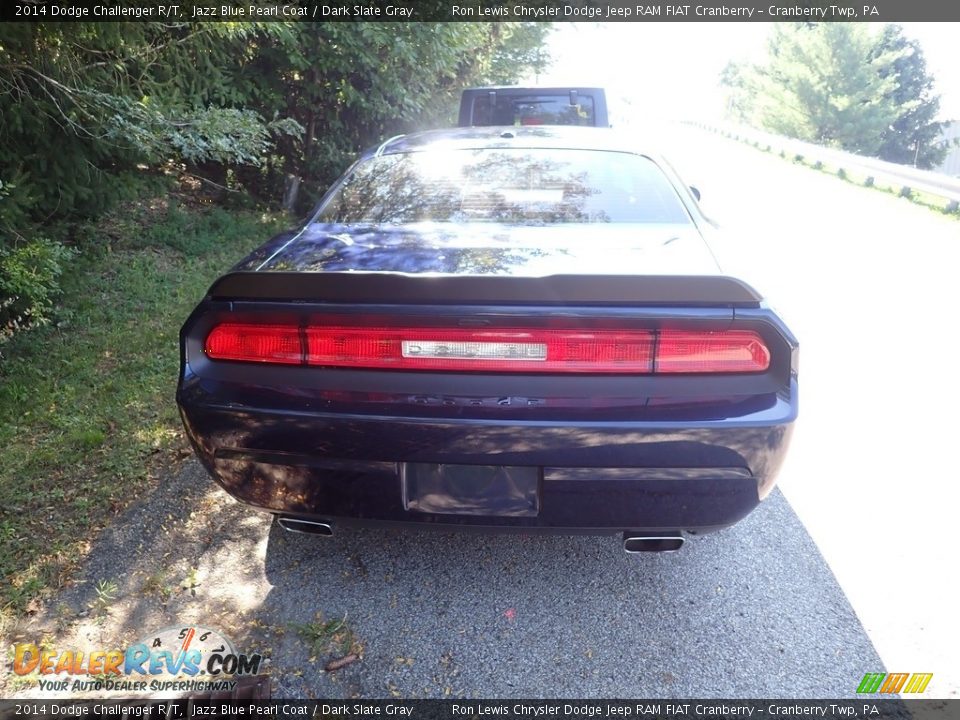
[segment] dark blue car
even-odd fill
[[[677,549],[686,530],[702,532],[729,526],[748,514],[772,489],[797,415],[797,340],[752,287],[723,273],[706,239],[711,231],[690,192],[658,156],[630,149],[610,129],[545,127],[453,129],[395,138],[364,154],[330,190],[305,226],[270,240],[216,282],[181,330],[182,368],[177,397],[184,422],[200,460],[218,483],[244,503],[277,514],[285,528],[329,535],[338,524],[398,524],[524,532],[621,533],[629,551]]]

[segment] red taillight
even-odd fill
[[[405,328],[376,327],[368,328],[322,326],[307,328],[307,363],[313,365],[342,366],[396,369],[422,369],[509,372],[583,372],[606,373],[649,373],[652,368],[653,333],[646,331],[515,329],[505,330]]]
[[[206,338],[205,351],[210,359],[336,367],[409,370],[435,370],[492,372],[634,374],[669,373],[729,373],[762,372],[770,366],[770,352],[759,335],[751,331],[721,331],[549,329],[533,328],[487,329],[408,327],[309,326],[302,330],[295,326],[228,323],[216,326]]]
[[[206,338],[205,351],[211,359],[288,364],[301,364],[303,360],[302,346],[299,329],[295,326],[283,325],[264,325],[225,323],[215,327]]]
[[[770,352],[759,335],[751,331],[697,332],[667,330],[660,333],[655,363],[655,373],[736,373],[765,371],[770,365]]]

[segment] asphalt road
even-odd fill
[[[265,601],[275,612],[302,613],[304,585],[317,591],[332,615],[348,614],[371,650],[354,672],[345,673],[341,684],[286,678],[281,691],[375,695],[386,690],[409,696],[548,697],[724,697],[849,695],[860,680],[864,663],[876,663],[875,655],[844,597],[794,515],[779,496],[738,529],[702,539],[676,555],[634,557],[624,554],[616,538],[524,537],[349,531],[322,548],[313,540],[273,534],[266,555],[267,576],[276,583]]]
[[[61,646],[122,646],[157,628],[194,622],[222,630],[243,650],[264,652],[276,681],[275,695],[289,697],[852,697],[864,672],[935,672],[928,694],[948,696],[960,677],[950,648],[957,647],[948,582],[955,572],[955,541],[947,530],[956,499],[950,456],[953,427],[937,408],[958,405],[957,387],[946,382],[956,344],[947,308],[957,309],[952,277],[960,225],[892,197],[851,186],[719,138],[685,130],[675,135],[679,169],[704,191],[704,206],[732,231],[731,247],[763,291],[772,296],[801,340],[801,418],[781,487],[762,507],[732,529],[693,539],[676,555],[627,556],[615,537],[531,537],[344,530],[331,539],[286,534],[216,490],[195,461],[188,460],[98,539],[80,583],[62,592],[23,632],[49,631]],[[322,670],[336,650],[310,648],[299,627],[317,621],[343,620],[362,650],[362,659],[333,673]],[[117,582],[113,601],[97,603],[99,581]]]

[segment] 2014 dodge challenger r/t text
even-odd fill
[[[328,534],[340,524],[398,524],[527,532],[622,533],[628,551],[677,549],[685,532],[719,529],[742,519],[771,491],[797,416],[797,341],[754,288],[722,272],[708,243],[711,228],[690,192],[661,158],[625,144],[609,128],[454,128],[394,138],[364,154],[329,191],[305,226],[269,241],[215,282],[181,330],[182,368],[177,397],[185,425],[201,462],[221,486],[242,502],[276,514],[286,529]]]

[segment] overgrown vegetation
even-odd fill
[[[944,124],[936,120],[940,106],[918,42],[906,38],[898,25],[887,25],[877,34],[868,23],[779,23],[773,26],[765,61],[758,64],[729,63],[721,78],[728,91],[728,110],[733,119],[794,138],[923,168],[932,168],[941,163],[950,146],[937,140]]]
[[[488,81],[509,82],[543,61],[538,48],[549,26],[538,23],[273,23],[7,23],[0,27],[0,144],[8,150],[0,155],[0,342],[22,326],[49,321],[77,223],[97,217],[118,203],[143,196],[145,186],[165,174],[187,172],[225,193],[242,192],[266,203],[302,212],[361,148],[388,136],[451,118],[457,93],[464,85]]]
[[[0,574],[4,579],[0,605],[12,612],[28,609],[33,599],[62,584],[83,557],[96,529],[130,500],[152,489],[151,457],[187,452],[173,396],[179,363],[177,337],[182,321],[218,274],[284,225],[286,218],[249,211],[231,211],[188,203],[178,204],[175,195],[124,205],[84,230],[83,251],[63,279],[64,295],[54,323],[19,334],[8,343],[0,376]]]

